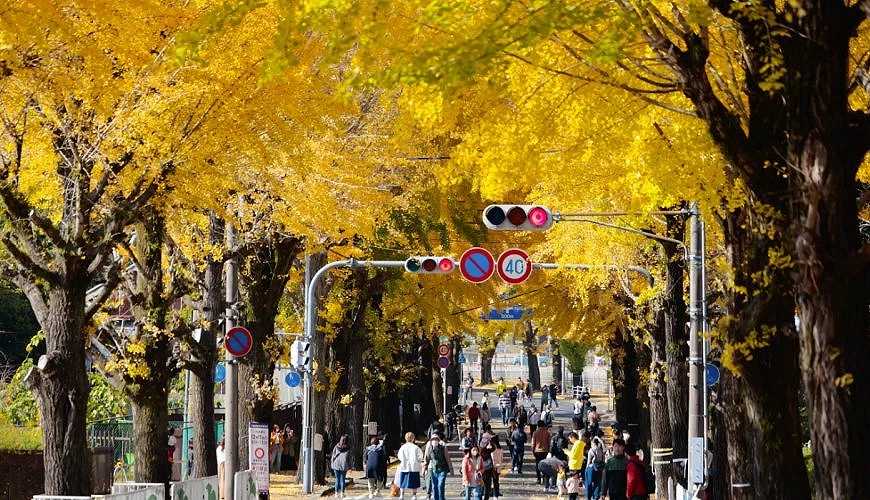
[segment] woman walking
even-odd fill
[[[348,457],[349,453],[348,436],[343,434],[336,445],[333,449],[331,457],[331,465],[335,478],[335,496],[338,498],[343,498],[346,485],[346,474],[349,469],[349,462]]]
[[[405,434],[405,442],[398,451],[397,457],[400,462],[399,469],[399,487],[400,489],[399,498],[404,498],[405,490],[411,489],[414,500],[421,483],[420,478],[422,467],[423,452],[415,443],[415,435],[412,431]]]
[[[473,498],[476,500],[481,500],[481,489],[484,470],[484,466],[479,447],[475,445],[468,451],[463,459],[462,466],[462,483],[465,488],[465,500],[470,500]]]

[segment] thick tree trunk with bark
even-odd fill
[[[240,435],[247,435],[248,426],[253,422],[271,424],[274,402],[269,391],[262,390],[272,385],[275,366],[275,347],[280,340],[275,336],[275,321],[288,279],[291,266],[302,248],[302,239],[275,232],[253,236],[258,240],[244,242],[248,252],[240,257],[239,285],[242,302],[245,306],[245,324],[254,339],[252,351],[239,361],[239,382],[240,402],[239,423]],[[241,439],[239,445],[239,465],[246,470],[249,461],[248,440]]]
[[[856,35],[855,21],[864,19],[870,11],[866,1],[848,10],[839,2],[807,2],[806,15],[796,20],[802,39],[787,54],[787,60],[796,67],[791,95],[799,107],[789,118],[788,163],[801,172],[800,211],[795,224],[797,265],[797,302],[800,319],[801,366],[804,384],[810,407],[815,480],[815,497],[820,498],[870,498],[870,435],[867,430],[870,412],[866,397],[870,392],[870,372],[867,368],[870,346],[870,247],[861,240],[857,228],[856,174],[870,145],[870,119],[866,113],[851,113],[849,99],[850,43]]]
[[[135,481],[140,482],[161,483],[168,484],[170,477],[170,465],[167,459],[168,420],[167,393],[158,386],[148,386],[139,391],[136,398],[132,400],[133,438],[135,456],[134,473]]]
[[[642,418],[641,411],[641,402],[638,397],[640,384],[639,362],[638,351],[628,331],[622,326],[616,326],[613,333],[608,342],[611,355],[611,368],[614,391],[614,403],[617,421],[635,437],[638,433]]]
[[[673,448],[673,444],[668,406],[667,389],[667,377],[668,369],[665,352],[666,348],[664,325],[664,312],[660,309],[656,315],[657,322],[651,329],[652,339],[650,355],[648,395],[650,404],[650,430],[651,444],[650,463],[656,460],[654,451]],[[667,498],[667,479],[673,475],[673,465],[655,465],[656,489],[658,498]],[[660,460],[668,460],[671,456],[663,456]]]
[[[538,345],[537,330],[531,321],[527,321],[526,326],[525,335],[523,343],[528,362],[528,382],[531,386],[532,390],[536,391],[541,389],[540,371],[538,362],[537,349]]]
[[[736,210],[727,219],[724,227],[730,263],[735,270],[735,291],[731,292],[729,310],[732,316],[724,320],[729,343],[725,348],[724,363],[739,370],[739,382],[726,400],[726,420],[746,418],[748,437],[752,478],[746,478],[759,498],[809,498],[809,488],[801,451],[802,446],[799,417],[797,412],[798,392],[797,340],[794,328],[794,303],[789,280],[785,270],[769,260],[781,248],[752,223],[763,219],[755,214],[751,222],[745,210]],[[760,287],[753,276],[766,275],[767,286]],[[743,421],[728,424],[735,431]],[[732,470],[732,480],[742,479]]]
[[[480,381],[481,384],[489,384],[493,383],[492,368],[493,359],[495,354],[495,349],[480,351],[480,364],[481,368]]]
[[[193,354],[190,363],[189,412],[193,430],[193,452],[190,458],[193,462],[193,478],[199,478],[217,475],[214,399],[214,370],[217,354],[215,345],[218,334],[222,327],[220,322],[224,309],[223,276],[223,264],[221,260],[209,259],[206,264],[203,279],[202,298],[200,306],[200,316],[204,322],[196,348],[192,350]],[[213,245],[224,245],[224,221],[213,213],[209,213],[209,242]]]
[[[448,410],[457,405],[459,400],[461,379],[460,372],[460,365],[457,358],[461,348],[461,337],[456,336],[451,338],[452,353],[451,363],[446,371],[448,387]]]
[[[563,382],[563,364],[562,366],[563,360],[559,348],[558,340],[551,338],[550,342],[552,349],[552,375],[553,385],[554,383],[560,392],[562,390]]]
[[[64,288],[49,291],[46,310],[37,316],[46,335],[47,365],[37,373],[36,368],[32,377],[39,403],[44,446],[43,455],[45,476],[44,483],[45,493],[56,495],[89,495],[91,475],[90,456],[85,438],[87,407],[89,388],[85,367],[85,354],[83,333],[85,310],[85,293],[88,283],[83,279],[69,281]]]

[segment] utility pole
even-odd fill
[[[705,393],[703,339],[705,315],[704,308],[703,240],[704,236],[699,209],[697,203],[692,203],[689,208],[690,247],[689,252],[689,317],[690,321],[689,338],[689,381],[688,436],[689,448],[687,468],[690,485],[701,485],[704,481],[706,444],[704,439]],[[694,488],[689,487],[690,495],[694,494]]]
[[[303,387],[302,444],[302,462],[303,472],[302,476],[304,493],[311,493],[313,489],[313,459],[314,455],[312,447],[313,439],[313,413],[311,408],[313,400],[313,374],[310,361],[303,371]],[[306,255],[304,295],[305,310],[303,342],[312,342],[314,333],[316,329],[316,325],[308,323],[316,321],[316,313],[314,318],[309,318],[308,306],[311,302],[308,294],[314,292],[310,290],[313,274],[311,254]],[[311,351],[312,358],[316,353]]]
[[[225,500],[234,500],[234,478],[239,466],[238,400],[238,360],[227,350],[226,355],[225,416],[225,437],[224,490]],[[238,317],[237,299],[238,293],[238,270],[236,258],[232,258],[227,261],[225,269],[226,275],[226,281],[225,298],[226,302],[225,317],[225,332],[229,332],[236,324]],[[235,230],[232,224],[228,220],[225,230],[226,235],[225,240],[227,249],[231,251],[235,246]]]

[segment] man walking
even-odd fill
[[[547,457],[550,449],[550,445],[551,435],[546,426],[547,425],[540,425],[532,436],[532,449],[536,467],[536,475],[537,483],[541,484],[542,479],[538,464]]]
[[[551,404],[557,408],[559,407],[558,403],[557,394],[558,388],[557,390],[557,386],[555,383],[551,383],[549,387],[550,389],[550,400]]]
[[[610,500],[626,500],[627,486],[627,468],[628,460],[625,455],[625,441],[621,438],[615,438],[612,445],[613,455],[606,461],[602,477],[601,488],[602,493]]]
[[[527,440],[527,436],[522,427],[517,427],[510,437],[513,445],[513,459],[512,463],[513,469],[518,475],[522,475],[523,458],[524,452],[524,447]]]
[[[503,391],[499,397],[499,406],[503,425],[507,425],[508,422],[511,417],[510,411],[511,411],[510,401],[510,397],[507,391]]]
[[[423,456],[424,470],[429,473],[430,486],[429,490],[433,500],[446,500],[445,491],[446,479],[447,475],[453,473],[452,463],[448,449],[441,440],[440,435],[434,434],[427,445]]]
[[[465,380],[464,390],[463,401],[466,405],[471,399],[472,397],[472,389],[474,384],[474,380],[470,373]]]

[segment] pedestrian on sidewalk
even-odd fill
[[[542,460],[536,464],[536,474],[540,475],[543,479],[544,491],[546,493],[557,490],[557,478],[560,472],[565,468],[565,464],[556,458],[554,457],[549,457]]]
[[[474,446],[467,451],[462,463],[462,483],[465,488],[464,500],[471,500],[472,496],[476,500],[481,500],[482,481],[484,469],[483,468],[483,461],[478,447]]]
[[[542,425],[532,434],[532,449],[536,467],[536,480],[537,484],[542,484],[542,476],[537,466],[543,460],[549,455],[551,436],[546,426]]]
[[[628,461],[626,465],[626,497],[630,500],[647,500],[649,495],[646,483],[646,468],[636,449],[633,445],[626,446],[626,452],[628,456]]]
[[[489,396],[488,391],[484,391],[482,396],[481,399],[480,404],[481,408],[484,404],[488,404],[489,402]]]
[[[459,446],[459,450],[463,453],[471,448],[475,443],[475,441],[471,427],[467,427],[464,432],[463,436],[460,440]]]
[[[597,436],[592,438],[591,445],[587,455],[585,472],[585,487],[587,496],[587,500],[598,500],[601,495],[601,478],[605,462],[605,453],[603,441]]]
[[[445,426],[442,418],[437,418],[439,419],[434,420],[430,426],[428,430],[427,437],[431,439],[431,436],[435,434],[444,435],[445,433]]]
[[[513,471],[522,476],[523,457],[524,453],[524,447],[527,440],[527,436],[522,427],[517,427],[512,433],[511,438],[513,445],[513,462],[512,460]]]
[[[580,487],[581,483],[579,473],[574,472],[570,474],[566,480],[566,492],[568,496],[568,500],[579,500]]]
[[[446,478],[448,474],[453,474],[452,461],[448,449],[440,438],[440,435],[436,434],[430,438],[423,455],[424,469],[429,474],[429,491],[433,500],[446,500],[445,490],[446,484]]]
[[[500,397],[506,392],[507,388],[503,377],[500,377],[498,382],[496,386],[496,394]]]
[[[464,388],[463,403],[467,404],[472,398],[472,390],[474,383],[474,379],[469,372],[469,374],[465,380]]]
[[[295,433],[295,430],[291,428],[290,424],[286,424],[283,431],[284,437],[284,441],[282,445],[282,470],[295,470],[297,465],[296,462],[296,458],[298,454],[299,440]]]
[[[366,449],[364,453],[363,461],[365,465],[365,470],[369,494],[369,499],[379,495],[381,480],[380,470],[384,467],[386,460],[386,455],[383,446],[377,436],[370,439],[370,444]]]
[[[575,432],[571,432],[569,435],[569,440],[571,447],[568,456],[568,470],[573,471],[582,472],[582,466],[584,458],[585,444]]]
[[[511,407],[510,400],[510,396],[507,391],[503,391],[499,397],[499,406],[500,414],[502,421],[502,425],[507,425],[508,421],[511,416],[509,412]]]
[[[601,436],[600,426],[600,422],[601,418],[597,411],[597,406],[592,406],[587,416],[589,424],[589,432],[594,436]]]
[[[601,492],[610,500],[626,500],[627,484],[627,464],[628,460],[624,453],[625,449],[625,441],[621,438],[617,438],[613,440],[612,449],[612,456],[606,461],[602,477],[602,481]]]
[[[516,420],[512,418],[509,421],[508,426],[506,432],[506,442],[510,456],[512,465],[513,465],[514,455],[514,449],[512,437],[513,433],[516,429],[518,425]]]
[[[549,404],[550,395],[549,390],[549,385],[542,385],[541,390],[540,409],[543,413],[544,408]]]
[[[584,428],[584,415],[583,417],[584,403],[579,397],[574,400],[573,407],[573,413],[572,417],[573,429],[577,431]]]
[[[517,419],[517,423],[519,427],[524,429],[528,422],[528,414],[524,406],[520,404]]]
[[[510,410],[511,415],[510,418],[513,418],[516,414],[516,409],[519,395],[519,391],[516,385],[511,388],[509,392]]]
[[[546,407],[540,416],[539,425],[541,424],[545,425],[549,427],[553,424],[553,415],[551,409],[548,407]]]
[[[349,458],[349,447],[347,435],[342,435],[333,450],[331,456],[331,465],[335,478],[335,496],[343,499],[346,485],[346,474],[350,467]]]
[[[534,434],[535,431],[539,423],[540,419],[540,414],[538,411],[536,406],[532,405],[529,412],[528,417],[528,422],[530,430],[530,434]]]
[[[488,403],[482,403],[480,410],[480,417],[481,423],[484,428],[489,425],[491,418],[491,412]]]
[[[481,414],[480,408],[478,407],[477,402],[473,402],[471,406],[467,411],[467,417],[468,417],[471,429],[476,433],[478,430],[478,422],[480,418]]]
[[[492,489],[492,497],[501,497],[500,488],[500,480],[501,470],[504,465],[503,449],[502,449],[498,435],[494,435],[489,444],[493,462]]]
[[[405,433],[405,442],[398,451],[397,456],[400,463],[399,468],[399,487],[400,491],[399,498],[404,498],[405,490],[412,490],[413,499],[416,499],[417,491],[421,486],[420,475],[422,467],[423,454],[420,448],[415,443],[416,435],[412,432]]]
[[[445,437],[448,442],[457,434],[457,425],[458,415],[455,411],[451,409],[447,414],[446,419],[446,435]]]
[[[270,472],[274,473],[281,470],[283,437],[280,426],[274,424],[270,437],[270,445],[269,449],[270,459]]]
[[[551,440],[550,454],[567,463],[568,459],[566,451],[565,451],[568,447],[568,438],[564,433],[564,429],[561,425]]]
[[[549,387],[550,389],[550,401],[551,405],[557,407],[555,408],[559,408],[557,395],[558,391],[557,385],[555,383],[551,383]]]

